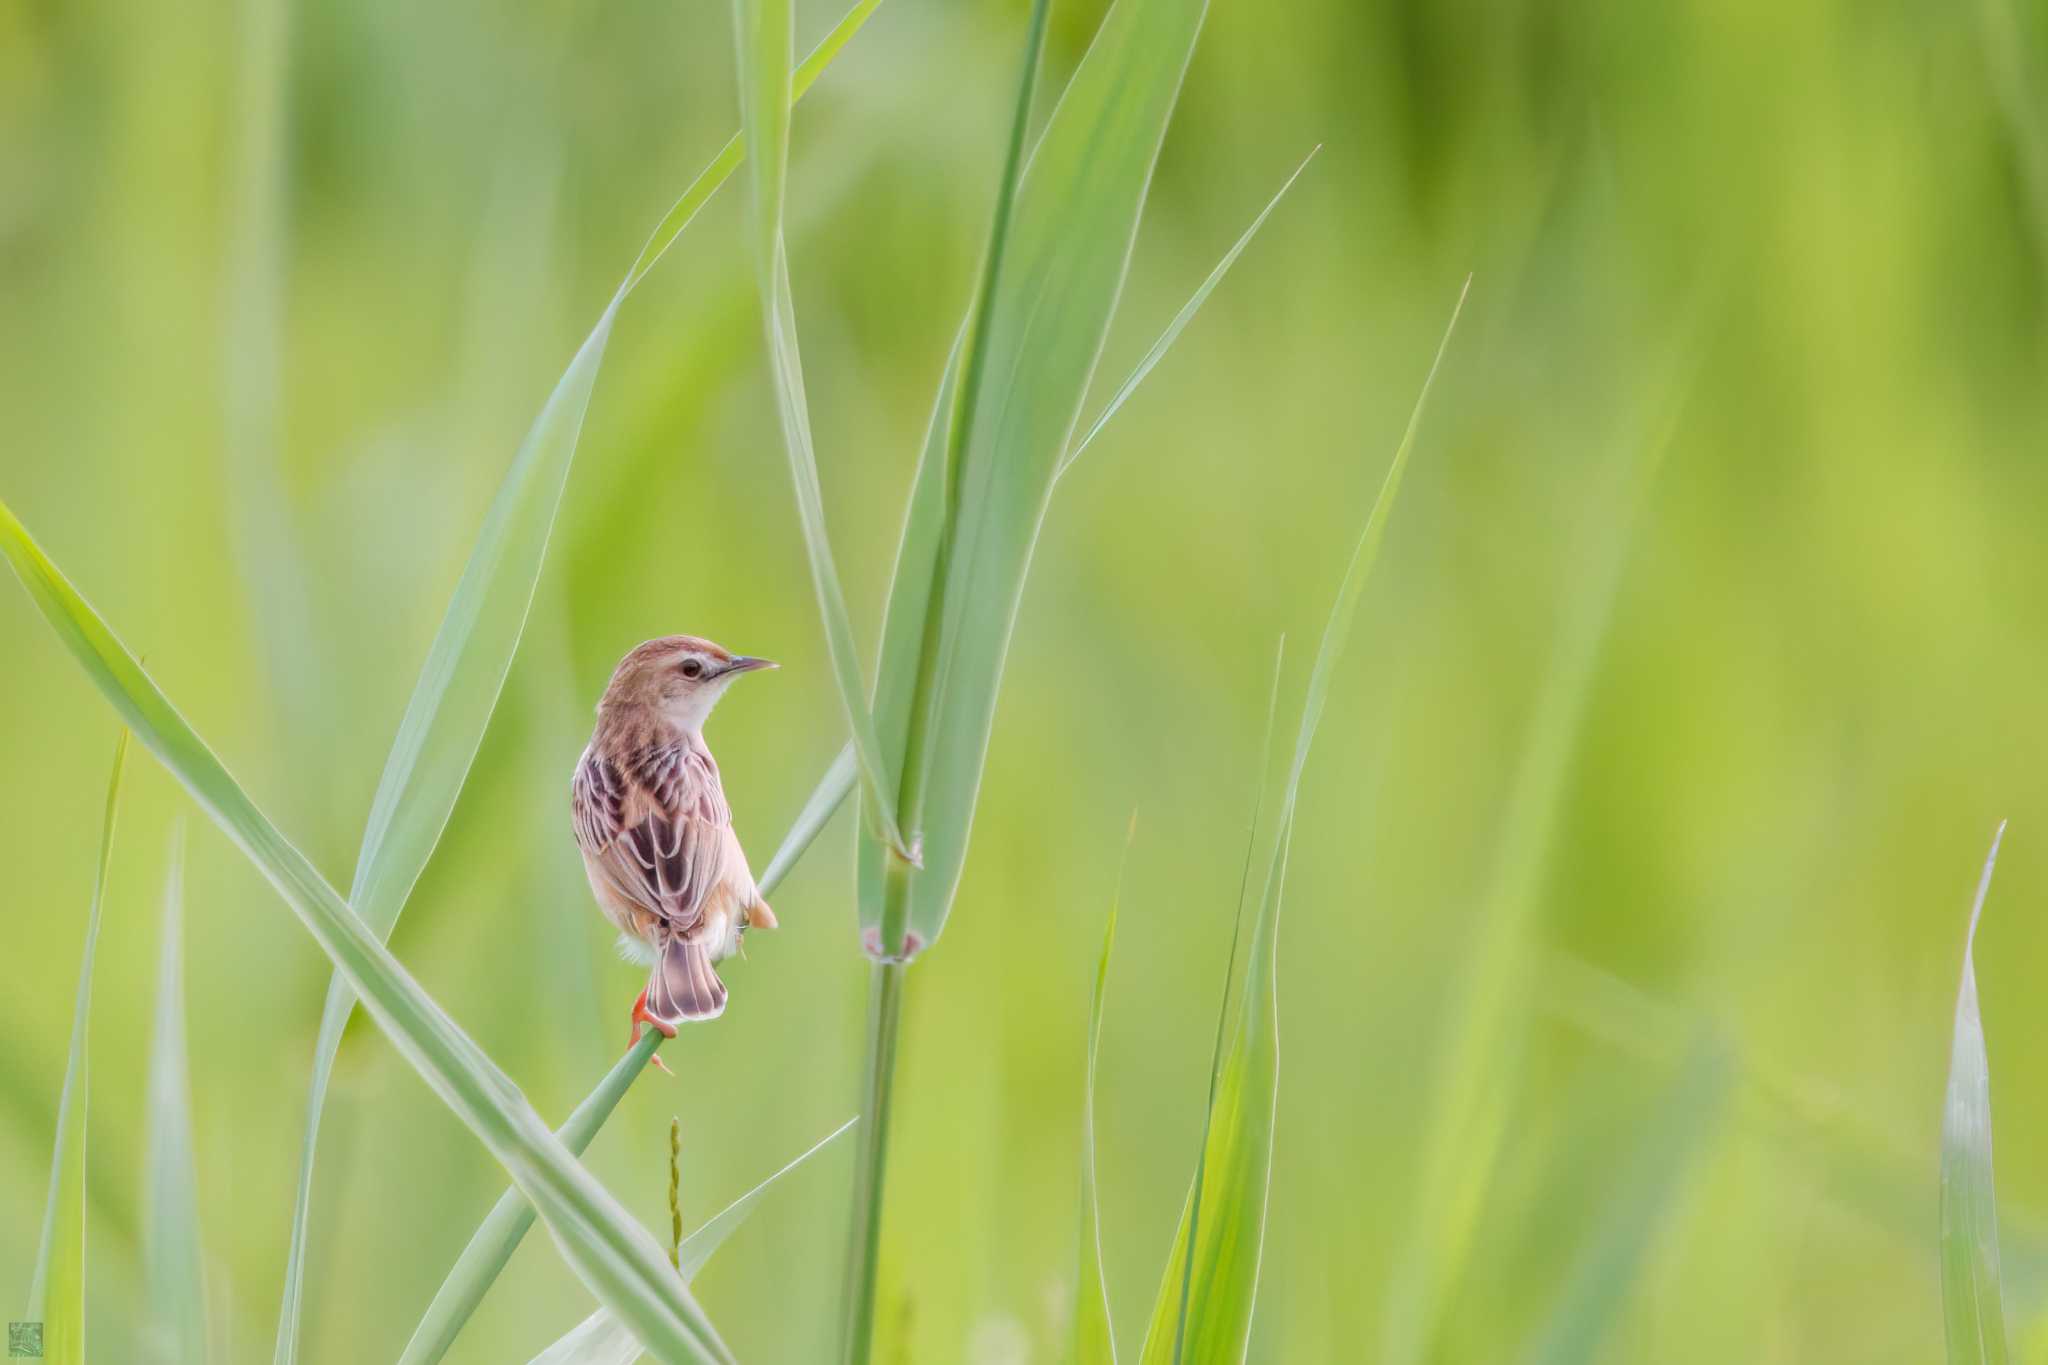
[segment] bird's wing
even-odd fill
[[[664,921],[671,933],[688,934],[700,921],[706,896],[723,878],[731,816],[709,753],[686,741],[647,745],[621,762],[588,750],[571,781],[575,835],[590,865],[620,897]]]

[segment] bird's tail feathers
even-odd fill
[[[677,937],[666,939],[650,975],[645,1004],[649,1012],[670,1023],[711,1019],[722,1013],[727,999],[727,990],[712,967],[707,944]]]

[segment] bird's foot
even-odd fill
[[[646,991],[644,987],[633,1003],[630,1014],[631,1025],[629,1037],[629,1050],[638,1043],[642,1035],[643,1025],[650,1026],[667,1038],[675,1038],[678,1032],[677,1025],[661,1019],[646,1009]],[[670,1076],[675,1075],[656,1052],[649,1057],[654,1066]]]

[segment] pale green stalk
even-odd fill
[[[916,846],[920,839],[930,771],[927,750],[944,675],[946,601],[968,444],[983,383],[997,299],[1043,46],[1050,0],[1035,0],[1027,28],[1023,62],[982,277],[968,323],[962,381],[952,387],[941,517],[931,563],[896,809]],[[871,983],[864,1072],[864,1117],[845,1264],[842,1356],[851,1365],[864,1365],[871,1353],[897,1038],[909,946],[906,936],[913,857],[889,856]],[[915,566],[899,562],[898,573],[917,571]]]
[[[851,1364],[868,1361],[872,1347],[884,1176],[888,1163],[889,1129],[906,962],[877,962],[871,963],[862,1088],[862,1115],[865,1119],[858,1146],[849,1231],[842,1322],[842,1358]]]

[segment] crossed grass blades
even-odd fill
[[[745,154],[735,138],[663,220],[558,383],[507,473],[406,711],[368,822],[349,901],[344,902],[258,809],[5,506],[0,503],[0,545],[45,616],[116,709],[277,888],[337,966],[316,1051],[277,1360],[295,1360],[314,1153],[335,1047],[358,998],[433,1088],[507,1167],[518,1190],[548,1224],[567,1261],[622,1324],[658,1353],[678,1359],[727,1359],[723,1343],[675,1275],[661,1275],[657,1247],[542,1124],[513,1085],[381,946],[444,828],[509,667],[614,319],[627,297]],[[1062,442],[1044,463],[1055,479],[1151,369],[1249,239],[1249,231],[1207,280],[1079,443]],[[1143,54],[1152,37],[1144,21],[1177,14],[1190,41],[1201,9],[1127,3],[1106,23],[1100,51]],[[774,43],[765,48],[776,65],[778,114],[805,89],[877,6],[872,0],[856,7],[792,78]],[[769,872],[785,871],[834,806],[847,764],[835,764]],[[623,1061],[578,1114],[591,1134],[651,1050],[652,1042]],[[1134,198],[1109,213],[1122,238],[1109,261],[1120,280],[1138,208]],[[1107,322],[1106,310],[1072,388],[1077,406]],[[875,757],[857,711],[850,710],[856,760]],[[1185,59],[1185,48],[1159,69],[1169,73],[1160,126]],[[1103,61],[1095,61],[1096,112],[1107,103]],[[832,636],[830,563],[818,578]],[[1157,137],[1139,140],[1140,168],[1148,172]],[[505,1223],[505,1255],[518,1239],[517,1214]],[[917,856],[894,836],[889,848],[906,863]],[[878,804],[875,828],[892,834],[888,809]],[[58,1162],[53,1175],[82,1179],[74,1163]],[[758,142],[759,106],[749,109],[749,140]],[[1014,187],[1018,160],[1014,144],[1005,181]],[[778,179],[787,141],[777,140],[774,159]],[[822,521],[806,519],[814,543],[822,539]],[[989,333],[979,333],[974,352],[986,357]],[[779,206],[766,216],[779,240]]]

